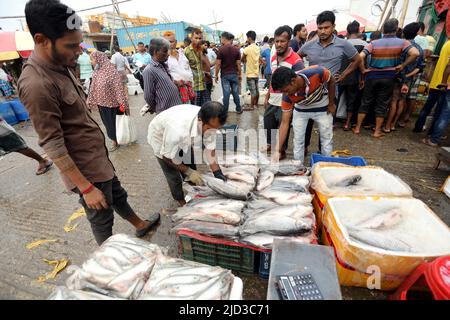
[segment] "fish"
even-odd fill
[[[273,183],[275,177],[273,172],[269,170],[264,170],[260,175],[258,179],[257,187],[256,188],[257,191],[261,191],[269,186]]]
[[[264,249],[272,249],[274,240],[277,239],[286,239],[288,238],[273,235],[265,233],[258,233],[256,234],[250,235],[240,239],[239,242],[249,245]],[[305,235],[289,237],[288,239],[295,242],[305,244],[310,244],[316,239],[313,231]]]
[[[362,176],[360,175],[355,175],[346,178],[336,183],[335,182],[335,186],[340,187],[349,187],[358,185],[361,180],[362,180]]]
[[[364,244],[390,251],[405,252],[412,252],[412,249],[410,245],[394,236],[388,235],[375,230],[365,229],[347,228],[350,237],[355,240]]]
[[[204,209],[213,208],[223,210],[232,211],[237,213],[242,211],[246,203],[242,201],[229,199],[225,198],[208,198],[206,199],[196,199],[187,204],[184,208],[191,208]]]
[[[238,225],[241,221],[241,213],[219,209],[213,208],[180,208],[178,212],[171,217],[173,222],[177,223],[182,220],[184,221],[191,220],[209,222],[221,223],[233,225]]]
[[[214,191],[210,188],[206,186],[192,186],[188,183],[184,183],[183,186],[184,191],[188,193],[192,198],[206,198],[217,197],[220,195]]]
[[[214,178],[209,176],[202,176],[207,186],[216,192],[228,198],[239,200],[243,200],[245,201],[250,198],[251,192],[254,187],[245,183],[241,183],[233,181],[229,181],[225,182],[223,180]]]
[[[402,221],[403,217],[402,211],[398,208],[393,209],[381,214],[377,214],[370,218],[356,225],[357,228],[376,229],[386,229],[391,228],[397,225]]]
[[[257,166],[253,165],[238,165],[228,168],[223,168],[223,170],[222,170],[224,174],[230,172],[240,171],[244,171],[254,177],[256,177],[258,174],[260,170],[261,169]]]
[[[274,179],[274,183],[277,184],[283,183],[288,184],[290,184],[294,186],[294,188],[298,186],[304,188],[305,190],[309,189],[310,182],[309,177],[303,176],[279,176]]]
[[[241,154],[237,153],[239,154],[230,154],[232,155],[226,154],[225,158],[219,160],[219,164],[220,164],[224,167],[231,167],[243,165],[250,165],[254,166],[258,165],[259,161],[257,157],[250,156],[250,155]]]
[[[224,172],[224,174],[228,179],[232,180],[246,183],[250,185],[255,186],[256,184],[256,178],[248,172],[243,170],[232,170],[228,171],[228,170]]]
[[[271,171],[277,176],[288,176],[303,175],[307,172],[307,168],[303,166],[303,165],[300,161],[292,160],[284,160],[277,163],[273,163],[263,168]]]
[[[239,234],[242,237],[259,233],[265,233],[282,236],[297,235],[311,231],[315,226],[315,219],[312,206],[285,206],[271,209],[253,216],[246,220],[244,224],[240,227]]]
[[[305,189],[299,191],[273,185],[258,193],[263,197],[284,206],[300,204],[310,204],[313,198],[311,194],[307,193]]]
[[[138,298],[140,300],[206,300],[229,300],[230,298],[234,277],[231,271],[194,262],[162,256],[159,256],[150,277]]]
[[[231,225],[219,223],[206,222],[196,221],[184,221],[172,228],[171,231],[175,233],[181,230],[187,230],[210,236],[231,239],[233,240],[238,238],[239,232],[239,228]]]
[[[125,299],[134,299],[142,289],[151,272],[158,255],[161,255],[166,252],[158,246],[139,239],[133,239],[125,235],[120,234],[111,237],[106,241],[84,262],[80,268],[73,268],[73,274],[66,280],[67,287],[71,290],[89,290],[94,291],[100,294],[106,294],[113,297]]]

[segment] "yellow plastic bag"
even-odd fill
[[[47,243],[51,243],[59,241],[57,240],[53,240],[41,239],[43,240],[38,240],[34,242],[27,244],[26,247],[29,251],[30,250],[41,245]]]
[[[44,282],[47,280],[56,278],[57,274],[67,267],[68,263],[68,259],[55,260],[51,260],[43,259],[43,261],[51,266],[54,266],[54,269],[49,273],[45,275],[38,278],[38,282]]]
[[[86,214],[84,208],[82,208],[72,214],[68,219],[64,227],[65,232],[70,232],[77,228],[79,224],[77,223],[73,225],[72,226],[71,222],[81,217],[86,216]]]

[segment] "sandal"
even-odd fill
[[[46,165],[43,167],[39,167],[36,173],[36,175],[42,175],[49,171],[53,165],[54,164],[53,161],[49,160],[47,160],[47,165]]]
[[[135,234],[137,238],[141,238],[147,235],[152,228],[160,221],[160,217],[161,217],[159,213],[154,213],[150,218],[145,220],[146,221],[150,223],[146,228],[140,230],[136,230],[136,232]]]
[[[390,130],[383,128],[382,131],[387,134],[391,133],[391,130]]]
[[[107,150],[111,153],[117,151],[119,149],[120,145],[117,145],[113,146]]]
[[[422,139],[421,142],[426,145],[432,147],[438,147],[439,145],[434,143],[429,139]]]
[[[350,131],[350,130],[349,126],[344,126],[343,129],[345,131]]]

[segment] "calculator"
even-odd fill
[[[287,276],[277,276],[277,284],[280,295],[283,300],[324,300],[324,299],[312,275],[310,274],[297,274],[299,275]]]

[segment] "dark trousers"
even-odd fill
[[[389,109],[393,94],[395,81],[394,79],[370,79],[366,81],[361,105],[359,111],[360,114],[366,114],[373,110],[375,111],[375,115],[377,118],[381,117],[385,117]]]
[[[276,130],[280,128],[282,115],[281,107],[272,105],[269,105],[265,111],[264,116],[264,128],[266,131],[267,145],[272,145],[272,130]],[[291,124],[289,126],[287,137],[285,142],[283,146],[283,150],[286,151],[288,148],[289,139],[291,128]]]
[[[123,113],[122,114],[117,106],[117,108],[113,108],[98,106],[100,115],[103,123],[106,129],[108,138],[113,141],[117,141],[116,130],[116,116],[118,115],[122,115]]]
[[[114,216],[114,211],[124,219],[128,219],[134,212],[130,206],[127,199],[128,197],[126,190],[122,187],[120,182],[116,176],[112,180],[94,184],[96,188],[103,192],[109,207],[108,209],[97,210],[88,208],[79,190],[77,189],[72,190],[80,195],[80,203],[84,208],[91,226],[96,242],[100,245],[109,238],[113,234]]]
[[[202,91],[195,91],[196,96],[195,98],[195,102],[194,104],[201,107],[206,103],[211,101],[211,97],[210,92],[206,89]]]
[[[427,118],[430,114],[435,106],[437,104],[437,109],[441,109],[443,103],[446,103],[446,95],[445,91],[442,91],[434,89],[430,89],[429,93],[428,98],[423,108],[420,113],[419,117],[416,122],[414,132],[418,133],[422,132],[426,122]],[[433,124],[429,129],[429,133],[431,133],[433,129]],[[434,120],[433,123],[434,125]]]
[[[184,175],[180,173],[180,171],[175,168],[167,163],[163,159],[157,158],[159,164],[165,176],[171,192],[173,199],[177,201],[181,201],[185,199],[183,188],[183,181]],[[195,164],[194,159],[193,151],[191,150],[192,155],[191,156],[191,164],[187,165],[189,167],[194,170],[198,169]],[[182,157],[182,152],[180,152],[180,156]]]

